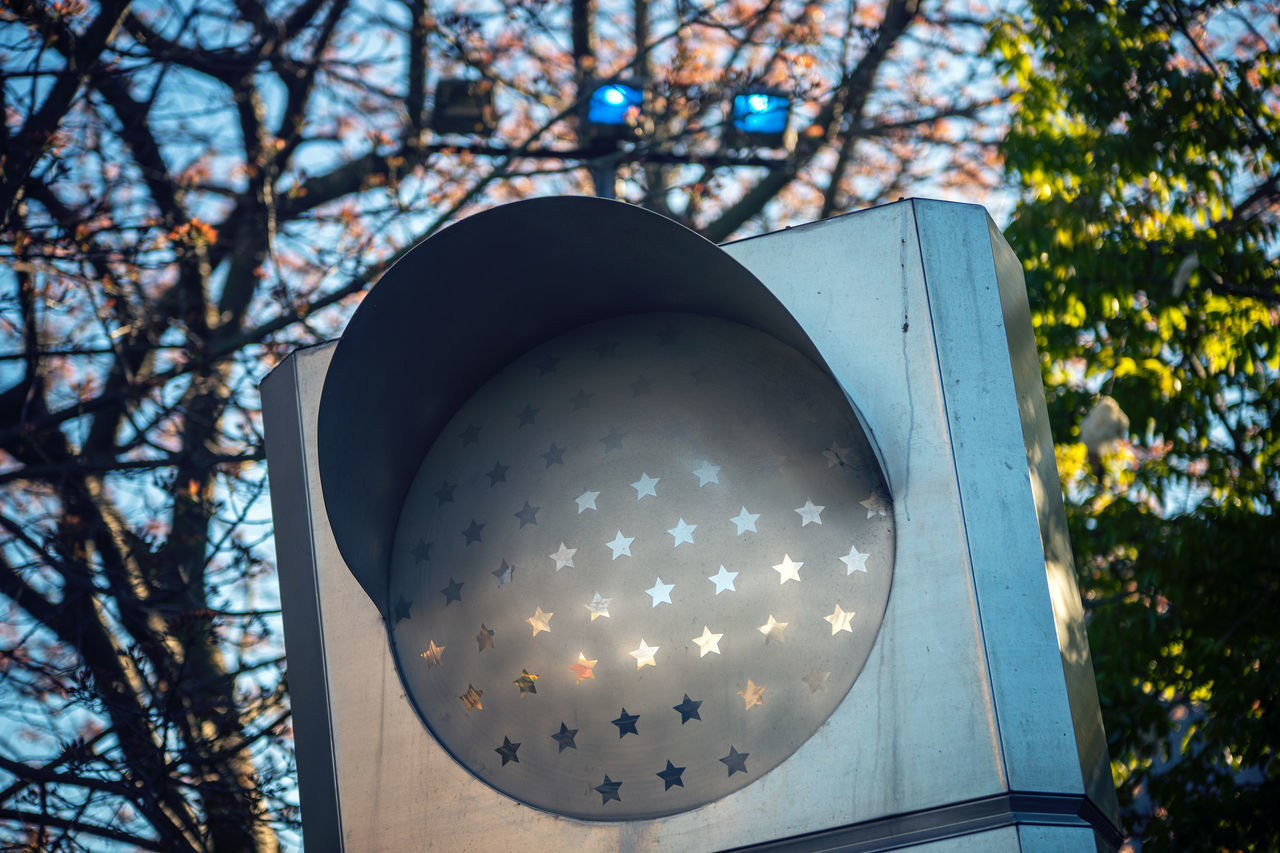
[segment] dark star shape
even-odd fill
[[[594,350],[600,358],[612,357],[616,355],[619,344],[617,341],[607,340],[597,345]]]
[[[585,389],[580,389],[578,393],[571,398],[573,412],[590,407],[591,398],[596,394],[586,392]]]
[[[410,610],[412,605],[410,601],[401,596],[396,603],[394,613],[394,621],[397,623],[402,620],[411,618]]]
[[[553,442],[547,452],[540,454],[546,462],[547,469],[553,464],[559,464],[563,465],[563,455],[566,449],[559,447]]]
[[[466,545],[481,541],[481,531],[486,525],[482,523],[478,523],[473,519],[468,527],[461,532],[466,538]]]
[[[691,719],[700,720],[699,710],[702,700],[691,700],[687,694],[684,694],[683,701],[678,705],[672,708],[682,715],[682,725]]]
[[[502,746],[494,749],[502,758],[502,767],[511,762],[520,763],[516,753],[521,744],[519,743],[513,743],[504,734],[504,742]]]
[[[555,372],[560,359],[552,355],[548,354],[536,365],[539,371],[539,375],[544,375]]]
[[[454,501],[454,493],[457,484],[453,484],[445,480],[440,489],[435,492],[438,502],[438,506],[442,506],[446,503],[450,503]]]
[[[470,423],[468,426],[459,436],[464,446],[477,443],[480,430],[480,427]]]
[[[731,744],[729,755],[718,760],[727,765],[728,771],[727,775],[731,776],[736,772],[748,772],[745,763],[749,753],[739,753]]]
[[[481,652],[487,648],[494,648],[494,642],[493,638],[496,632],[494,628],[490,628],[483,623],[481,623],[480,629],[475,638],[478,644],[478,651]]]
[[[507,583],[511,582],[513,578],[513,573],[516,566],[513,564],[509,564],[503,559],[498,569],[490,573],[497,578],[498,586],[500,588]]]
[[[551,734],[551,737],[558,743],[560,752],[567,748],[572,748],[576,749],[575,737],[579,729],[569,730],[563,721],[559,732]]]
[[[506,482],[506,472],[510,467],[499,462],[495,462],[493,469],[486,473],[491,482],[491,487],[495,485],[499,482]]]
[[[525,408],[517,414],[519,422],[518,426],[521,427],[534,423],[541,409],[533,407],[528,403]]]
[[[430,550],[433,544],[425,542],[422,538],[417,543],[411,551],[411,554],[417,563],[428,561],[430,558]]]
[[[449,583],[445,588],[440,591],[445,597],[446,601],[446,607],[452,602],[456,601],[461,602],[460,591],[464,583],[456,582],[451,576]]]
[[[529,524],[536,524],[536,513],[542,508],[532,506],[526,501],[522,509],[513,515],[520,520],[520,529]]]
[[[664,790],[668,790],[674,786],[683,786],[681,775],[686,768],[674,766],[670,760],[667,760],[665,770],[655,774],[664,781],[665,786]]]
[[[610,433],[601,439],[604,445],[605,452],[622,449],[622,439],[628,434],[618,432],[615,428],[611,428]]]
[[[610,780],[609,776],[605,774],[603,783],[594,789],[602,795],[602,805],[606,804],[611,800],[621,801],[618,791],[622,783]]]
[[[652,380],[642,375],[629,385],[633,391],[633,396],[638,396],[650,394],[652,389]]]
[[[628,733],[639,735],[635,723],[639,720],[639,715],[629,715],[624,707],[619,718],[610,722],[619,728],[619,737],[620,739]]]

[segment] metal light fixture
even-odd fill
[[[596,85],[588,99],[586,120],[590,135],[596,139],[619,140],[635,136],[638,132],[643,114],[644,98],[644,88],[632,81],[611,81]]]
[[[790,98],[779,90],[755,88],[733,95],[730,106],[729,143],[734,146],[752,146],[778,148],[787,147]]]
[[[493,81],[485,79],[454,79],[440,79],[435,92],[435,105],[432,117],[432,129],[436,134],[491,135],[496,127],[496,112],[493,100]]]

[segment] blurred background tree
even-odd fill
[[[910,192],[979,196],[997,182],[992,74],[979,55],[985,11],[909,0],[699,2],[475,0],[11,0],[0,11],[0,549],[0,829],[8,849],[272,850],[296,845],[298,820],[256,384],[285,353],[335,336],[363,292],[409,245],[471,211],[520,197],[561,192],[613,194],[662,212],[718,241],[893,199]],[[722,134],[726,97],[750,84],[782,90],[794,100],[794,148],[760,153]],[[626,77],[648,89],[645,123],[624,143],[600,146],[577,123],[591,81]],[[433,90],[446,77],[493,81],[498,128],[488,141],[433,133]]]
[[[1134,850],[1280,850],[1279,724],[1280,632],[1275,616],[1280,600],[1280,431],[1280,276],[1276,261],[1280,212],[1280,6],[1267,0],[1225,3],[1178,0],[1030,0],[1030,14],[997,28],[993,45],[1018,94],[1012,130],[1003,148],[1011,178],[1023,196],[1007,233],[1027,276],[1112,758]]]

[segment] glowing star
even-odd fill
[[[442,654],[446,647],[444,646],[437,646],[432,639],[429,643],[429,648],[420,654],[427,662],[428,669],[433,668],[441,663]]]
[[[550,612],[543,612],[540,607],[536,607],[534,615],[524,620],[532,626],[532,636],[535,637],[542,631],[550,632],[549,621],[554,614]]]
[[[756,705],[764,706],[763,695],[766,688],[762,685],[757,685],[748,677],[747,686],[736,694],[744,699],[745,706],[744,710],[748,710]]]
[[[649,647],[642,638],[637,649],[629,653],[637,662],[636,667],[638,671],[645,666],[654,666],[656,669],[656,662],[654,658],[655,653],[659,650],[659,646]]]
[[[466,693],[459,697],[465,704],[467,713],[473,710],[482,710],[484,705],[480,702],[483,691],[475,688],[469,684]]]
[[[586,509],[597,510],[595,502],[600,493],[599,491],[584,490],[583,494],[574,499],[578,506],[578,514],[582,514]]]
[[[780,563],[771,567],[780,574],[780,585],[790,580],[800,582],[798,571],[804,564],[803,561],[799,562],[795,562],[786,554],[784,554],[784,560]]]
[[[723,637],[723,633],[712,633],[708,627],[704,624],[704,630],[701,636],[691,639],[700,648],[700,658],[710,653],[721,654],[718,645],[719,640]]]
[[[886,508],[877,495],[873,494],[859,503],[867,510],[866,518],[870,519],[876,516],[886,517]]]
[[[855,545],[851,545],[849,554],[838,558],[842,562],[846,565],[847,570],[846,574],[851,575],[856,572],[868,573],[866,562],[870,554],[859,552]]]
[[[737,516],[729,520],[737,526],[737,535],[741,535],[745,532],[758,532],[756,526],[756,521],[761,517],[759,513],[751,514],[744,505]]]
[[[721,565],[717,574],[707,579],[716,585],[715,595],[719,595],[724,590],[735,591],[734,580],[739,573],[737,572],[728,572],[725,567]]]
[[[845,465],[850,449],[841,447],[833,440],[830,449],[822,451],[822,454],[826,460],[828,468],[840,465]]]
[[[598,592],[594,594],[593,601],[584,606],[591,612],[590,621],[594,622],[599,617],[610,617],[609,608],[612,598],[602,597]]]
[[[718,484],[718,473],[721,467],[712,465],[705,460],[700,467],[691,472],[699,478],[699,486],[700,488],[710,483],[714,484]]]
[[[823,618],[831,625],[831,635],[833,636],[840,631],[844,631],[852,633],[851,621],[855,614],[853,611],[843,611],[839,604],[836,604],[833,613]]]
[[[661,478],[651,478],[646,473],[642,472],[640,479],[631,485],[637,492],[637,501],[648,495],[657,497],[655,487]]]
[[[494,642],[493,638],[496,632],[495,629],[487,627],[484,623],[481,623],[480,629],[475,638],[478,644],[478,651],[481,652],[487,648],[494,648]]]
[[[789,623],[776,621],[771,613],[765,625],[759,626],[758,630],[764,635],[766,644],[771,640],[777,640],[781,642],[785,642],[784,632]]]
[[[522,697],[526,694],[536,694],[537,692],[535,683],[539,676],[535,674],[531,674],[522,669],[521,676],[514,680],[513,684],[519,688]]]
[[[800,515],[802,520],[802,527],[812,523],[821,525],[820,513],[825,509],[825,506],[816,506],[807,498],[804,506],[793,510]]]
[[[676,526],[666,532],[673,536],[674,542],[673,547],[677,547],[684,542],[693,543],[692,533],[699,526],[695,524],[689,524],[681,517]]]
[[[830,671],[822,671],[815,667],[805,676],[800,680],[808,686],[809,696],[824,689],[828,680],[830,675]]]
[[[574,567],[573,557],[577,549],[566,548],[565,544],[562,541],[558,551],[547,556],[555,561],[556,564],[555,569],[557,572],[564,567]]]
[[[594,680],[594,674],[593,669],[597,662],[595,659],[587,659],[584,654],[580,651],[577,662],[568,667],[575,675],[578,680],[574,683],[579,683],[585,679],[590,679]]]
[[[613,552],[612,559],[615,560],[620,556],[631,556],[630,548],[631,544],[635,541],[635,537],[624,537],[619,529],[614,540],[606,544]]]
[[[674,588],[674,584],[664,584],[660,578],[656,578],[655,586],[645,591],[652,597],[652,607],[656,607],[659,603],[666,603],[671,604],[670,593]]]

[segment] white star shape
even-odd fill
[[[715,595],[719,595],[724,590],[735,591],[734,580],[737,576],[739,572],[728,572],[725,567],[721,565],[717,574],[708,578],[712,582],[716,585]]]
[[[554,614],[553,613],[545,612],[539,607],[535,607],[535,614],[525,620],[532,628],[532,636],[536,637],[540,631],[550,632],[549,621]]]
[[[780,585],[790,580],[794,580],[798,582],[801,580],[798,573],[799,568],[803,566],[803,561],[799,562],[792,561],[788,554],[784,554],[784,558],[782,562],[771,567],[780,574]]]
[[[816,506],[807,498],[804,506],[793,510],[800,515],[802,520],[802,527],[811,523],[822,524],[820,514],[825,508],[825,506]]]
[[[562,541],[558,551],[548,556],[556,562],[555,570],[558,571],[565,567],[574,567],[573,556],[576,552],[577,548],[569,549]]]
[[[587,509],[597,510],[595,502],[600,493],[599,491],[584,490],[583,494],[574,499],[578,505],[578,515]]]
[[[642,637],[639,645],[636,650],[630,652],[629,654],[635,658],[637,662],[637,671],[647,665],[656,667],[656,663],[654,657],[655,653],[659,650],[660,646],[647,646]]]
[[[826,458],[828,467],[834,467],[839,464],[844,464],[850,449],[841,447],[833,440],[830,449],[822,451],[823,456]]]
[[[631,556],[630,547],[636,537],[624,537],[621,531],[619,530],[614,540],[606,544],[613,552],[612,560],[616,560],[620,556]]]
[[[871,554],[859,552],[855,545],[851,545],[850,551],[847,555],[837,558],[846,565],[847,569],[846,575],[850,575],[855,572],[868,573],[866,562]]]
[[[718,645],[719,640],[723,637],[723,633],[712,633],[708,627],[704,624],[704,630],[701,636],[691,639],[700,649],[700,658],[710,653],[721,654]]]
[[[844,611],[837,603],[832,614],[823,618],[831,624],[831,635],[834,636],[840,631],[846,631],[852,633],[851,620],[855,616],[855,612],[851,611]]]
[[[700,468],[694,469],[692,473],[696,475],[699,479],[699,488],[710,483],[718,484],[718,473],[721,467],[713,465],[708,461],[704,461]]]
[[[664,584],[659,577],[656,579],[655,586],[645,592],[652,597],[652,607],[656,607],[660,603],[666,603],[671,604],[670,593],[674,588],[674,584]]]
[[[661,478],[651,478],[643,471],[640,479],[631,485],[637,492],[637,501],[648,495],[656,496],[656,492],[655,487]]]
[[[686,523],[683,518],[680,518],[677,525],[667,531],[674,539],[674,548],[683,542],[693,543],[692,533],[699,525]]]
[[[594,622],[599,617],[610,617],[609,610],[609,606],[612,600],[611,598],[602,597],[597,591],[592,601],[584,606],[591,612],[590,621]]]
[[[867,519],[877,516],[886,517],[886,511],[884,506],[877,495],[873,494],[859,503],[867,510]]]
[[[766,644],[772,639],[776,639],[785,643],[785,637],[783,633],[789,623],[777,621],[771,613],[766,624],[758,627],[758,629],[765,637]]]
[[[741,535],[745,532],[758,532],[756,526],[756,522],[760,515],[759,513],[753,514],[748,512],[747,508],[744,505],[737,516],[729,520],[738,527],[737,535]]]

